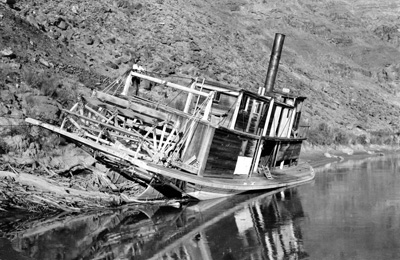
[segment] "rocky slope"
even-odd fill
[[[256,90],[264,82],[274,35],[277,31],[286,35],[285,45],[276,87],[285,87],[309,97],[306,107],[305,116],[312,126],[326,121],[330,126],[359,134],[370,130],[398,131],[399,126],[400,24],[397,14],[400,8],[400,2],[393,0],[320,1],[306,0],[291,1],[263,0],[250,1],[246,0],[200,1],[166,0],[132,1],[124,0],[100,1],[56,0],[51,1],[19,0],[14,5],[0,4],[2,30],[0,37],[0,51],[9,48],[15,55],[14,59],[8,55],[1,57],[1,66],[18,73],[27,68],[33,71],[41,71],[57,78],[60,89],[82,89],[83,85],[92,87],[102,80],[101,76],[115,77],[128,68],[137,59],[150,70],[171,75],[179,74],[206,77]]]

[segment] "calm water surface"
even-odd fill
[[[193,205],[188,205],[181,208],[145,206],[132,206],[113,211],[94,212],[82,215],[63,214],[42,219],[31,216],[16,216],[0,219],[0,259],[177,259],[354,259],[400,259],[400,157],[379,157],[358,161],[349,161],[318,169],[315,181],[298,187],[269,193],[240,195],[225,199],[206,201]]]

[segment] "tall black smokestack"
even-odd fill
[[[276,32],[274,42],[271,54],[270,59],[268,70],[264,87],[265,88],[265,92],[271,92],[274,90],[274,86],[276,77],[278,70],[283,45],[285,37],[285,35],[277,33]]]

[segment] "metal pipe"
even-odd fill
[[[270,58],[269,65],[266,78],[264,88],[266,93],[267,92],[271,92],[274,90],[274,86],[276,77],[278,71],[279,63],[282,51],[283,43],[284,43],[285,35],[277,33],[276,32],[274,42]]]

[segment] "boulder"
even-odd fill
[[[0,4],[1,3],[9,5],[14,5],[16,2],[16,0],[0,0]]]
[[[42,58],[39,58],[39,62],[43,65],[49,68],[51,67],[51,64],[49,62]]]
[[[119,66],[116,64],[110,61],[107,61],[105,64],[106,66],[111,68],[114,69],[119,69]]]
[[[53,169],[60,173],[68,171],[75,167],[80,166],[87,167],[93,165],[97,161],[93,157],[81,149],[72,144],[63,147],[59,154],[60,155],[55,155],[51,156],[48,166]]]
[[[1,56],[10,58],[13,59],[11,58],[16,58],[16,57],[15,53],[10,49],[12,48],[6,48],[2,50],[1,49],[0,54]]]
[[[62,30],[66,30],[68,27],[68,25],[65,21],[61,20],[57,26],[58,28]]]
[[[79,7],[77,5],[73,5],[71,8],[71,10],[74,14],[78,14],[79,12]]]

